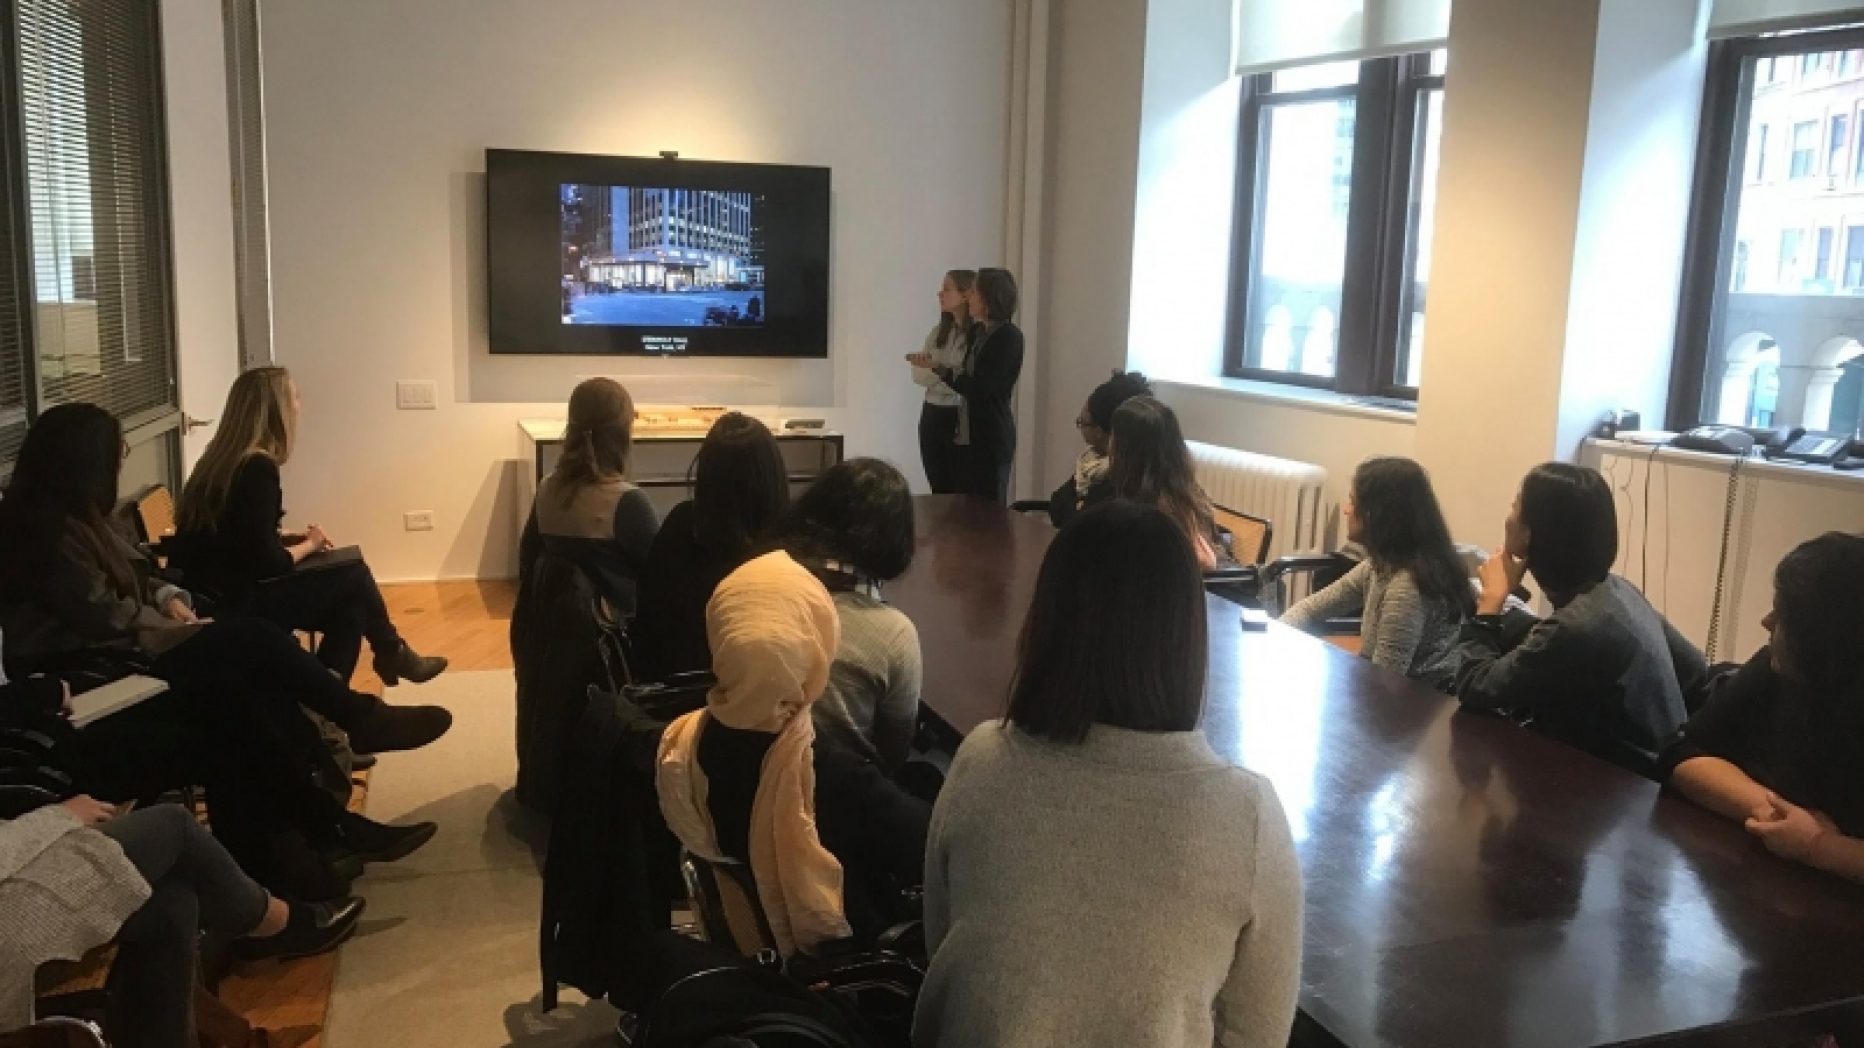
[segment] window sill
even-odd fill
[[[1741,467],[1742,474],[1775,477],[1797,482],[1842,487],[1854,490],[1864,489],[1864,471],[1843,471],[1827,466],[1773,460],[1750,455]],[[1651,458],[1654,451],[1660,461],[1716,470],[1723,473],[1729,472],[1735,460],[1733,456],[1611,439],[1587,438],[1586,445],[1600,453],[1629,457]]]
[[[1361,398],[1332,391],[1257,380],[1213,376],[1206,378],[1154,378],[1152,384],[1212,392],[1229,397],[1257,402],[1271,403],[1285,407],[1414,426],[1417,413],[1355,402]]]

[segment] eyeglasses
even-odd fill
[[[1089,429],[1098,428],[1096,423],[1091,418],[1079,417],[1075,421],[1075,425],[1080,429]]]

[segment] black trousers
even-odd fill
[[[164,805],[136,811],[103,824],[99,830],[116,841],[153,890],[150,899],[124,923],[117,936],[118,952],[107,985],[107,1023],[112,1043],[120,1048],[197,1048],[193,1006],[200,932],[229,940],[251,933],[265,916],[270,897],[264,889],[244,874],[225,849],[205,831],[191,813],[178,806]]]
[[[380,707],[381,699],[351,690],[279,625],[260,617],[234,617],[216,620],[179,645],[155,659],[152,675],[174,684],[229,689],[250,702],[277,704],[281,700],[308,708],[347,729]]]
[[[959,491],[963,450],[953,443],[959,419],[959,408],[955,406],[941,406],[924,402],[918,428],[918,433],[922,464],[932,494],[953,494]]]
[[[906,789],[871,762],[818,744],[815,753],[817,828],[822,845],[843,865],[844,911],[856,940],[867,944],[898,922],[914,916],[901,909],[901,889],[921,885],[932,804]]]
[[[1004,505],[1009,505],[1008,494],[1012,462],[1001,448],[975,445],[955,448],[961,455],[961,475],[958,493],[977,495]]]
[[[323,752],[318,733],[296,705],[265,691],[249,694],[229,683],[211,680],[171,684],[171,690],[76,732],[67,728],[54,747],[54,760],[73,780],[75,789],[110,802],[147,801],[167,791],[204,786],[214,835],[252,877],[274,886],[284,883],[288,873],[276,867],[277,842],[291,837],[321,848],[340,843],[342,807],[315,785],[310,769]]]
[[[385,658],[396,652],[402,644],[373,575],[365,563],[357,562],[322,569],[293,573],[258,584],[246,611],[252,616],[265,619],[289,631],[301,630],[314,631],[322,635],[316,654],[319,661],[348,682],[359,661],[362,641],[366,638],[377,658]]]

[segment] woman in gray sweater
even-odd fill
[[[1203,590],[1195,556],[1181,528],[1157,509],[1119,501],[1085,512],[1058,535],[1044,562],[1023,634],[1020,664],[1005,722],[981,725],[961,747],[934,812],[926,856],[925,921],[930,964],[914,1020],[918,1048],[1015,1048],[1058,1045],[1280,1048],[1288,1042],[1298,991],[1302,917],[1301,880],[1288,824],[1269,780],[1221,761],[1200,733],[1207,641]]]
[[[1355,472],[1349,497],[1341,509],[1349,540],[1363,545],[1369,557],[1337,582],[1299,602],[1284,614],[1281,621],[1305,631],[1336,617],[1361,613],[1361,655],[1373,663],[1447,690],[1455,669],[1451,657],[1461,624],[1474,611],[1474,592],[1468,569],[1454,547],[1427,473],[1410,458],[1383,457],[1366,460]]]

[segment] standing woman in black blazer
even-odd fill
[[[361,559],[307,571],[296,570],[300,561],[333,545],[315,524],[300,535],[284,536],[279,529],[284,513],[280,469],[293,451],[301,403],[296,385],[283,367],[258,367],[242,373],[231,386],[219,428],[185,486],[177,508],[177,530],[171,560],[192,589],[209,589],[229,611],[266,619],[286,629],[321,632],[318,659],[347,683],[359,661],[362,641],[367,638],[374,653],[373,667],[385,685],[429,681],[447,668],[446,658],[418,656],[399,636],[372,573]]]
[[[963,397],[956,440],[962,467],[958,492],[979,495],[1007,505],[1009,479],[1017,438],[1011,399],[1023,364],[1024,336],[1012,320],[1018,307],[1018,287],[1012,274],[1003,269],[981,268],[968,296],[972,316],[978,324],[977,334],[960,368],[939,367],[933,370],[946,385]]]

